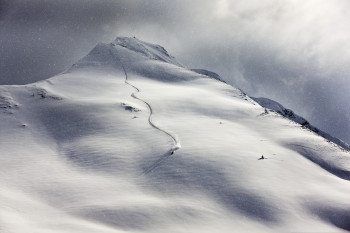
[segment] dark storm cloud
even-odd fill
[[[160,44],[167,48],[179,61],[192,68],[206,68],[218,72],[230,83],[241,88],[251,95],[270,97],[295,110],[323,129],[350,142],[350,110],[348,106],[350,79],[350,32],[348,28],[350,4],[348,0],[321,1],[317,0],[296,0],[290,1],[268,0],[194,0],[190,1],[180,0],[73,0],[16,0],[1,2],[0,7],[1,72],[0,84],[21,83],[28,83],[46,78],[62,71],[88,52],[99,41],[109,42],[119,35],[131,36],[135,35],[141,39]]]
[[[67,22],[77,24],[81,23],[90,18],[99,18],[107,22],[111,17],[112,19],[117,5],[110,1],[82,0],[73,1],[63,0],[59,1],[45,0],[8,0],[4,2],[5,8],[3,17],[7,18],[11,17],[13,21],[11,24],[32,24],[33,27],[37,23],[41,24],[49,22],[55,24],[62,22]]]
[[[1,73],[0,84],[19,84],[28,83],[46,78],[63,70],[82,56],[97,43],[109,35],[108,28],[116,22],[118,15],[118,5],[111,1],[73,1],[15,0],[4,2],[6,6],[2,12],[1,17],[1,35],[0,39],[1,45]]]
[[[104,2],[98,1],[74,1],[62,0],[58,1],[40,0],[15,0],[8,4],[14,8],[12,11],[10,11],[8,16],[15,19],[11,24],[13,25],[20,24],[21,26],[26,25],[46,25],[50,24],[52,26],[63,24],[91,26],[98,26],[102,23],[108,23],[116,18],[116,13],[117,5],[111,2],[105,1]]]
[[[3,0],[1,1],[0,2],[0,20],[4,17],[5,13],[8,9],[9,6],[9,2],[4,0]]]

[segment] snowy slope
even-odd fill
[[[265,109],[239,90],[200,73],[185,69],[160,46],[143,42],[135,38],[119,38],[111,44],[100,44],[65,73],[47,80],[24,86],[0,86],[0,188],[0,232],[69,232],[76,233],[85,232],[225,232],[345,232],[350,230],[350,153],[296,123],[276,113],[265,114]],[[262,154],[266,159],[258,160]]]
[[[349,151],[350,151],[350,146],[346,143],[343,141],[339,139],[334,137],[310,124],[307,120],[300,116],[296,114],[291,110],[284,107],[280,104],[277,102],[267,98],[252,98],[263,107],[264,107],[281,115],[299,124],[306,128],[311,130],[317,134],[334,143],[340,146]],[[268,111],[265,112],[268,113]]]

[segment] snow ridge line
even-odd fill
[[[160,165],[163,161],[164,160],[171,156],[175,151],[181,148],[181,146],[179,142],[176,138],[175,136],[164,130],[155,125],[152,120],[153,112],[153,110],[150,104],[144,100],[136,96],[135,93],[132,93],[131,96],[136,99],[144,103],[147,107],[149,111],[149,115],[148,120],[150,126],[162,132],[171,138],[173,142],[174,146],[164,154],[148,168],[144,170],[143,174],[145,175],[151,172]],[[128,82],[128,75],[124,66],[120,58],[116,55],[110,51],[111,55],[117,59],[120,63],[124,72],[125,78],[124,82],[128,85],[135,89],[138,94],[140,91],[140,89]]]

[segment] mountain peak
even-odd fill
[[[69,71],[76,68],[102,69],[109,68],[115,68],[117,63],[119,63],[120,58],[125,57],[123,58],[129,57],[133,61],[140,60],[144,61],[151,60],[159,61],[171,64],[178,66],[183,67],[178,61],[165,50],[165,48],[159,45],[146,42],[140,40],[134,37],[118,37],[111,43],[100,43],[95,46],[89,53],[75,64],[73,66]]]
[[[153,44],[140,40],[135,37],[117,37],[114,42],[112,42],[113,47],[114,46],[120,46],[142,55],[150,59],[154,60],[158,60],[173,64],[179,66],[183,67],[182,66],[179,62],[177,62],[175,58],[169,54],[165,48],[157,44]]]

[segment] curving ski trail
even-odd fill
[[[164,133],[170,137],[172,138],[174,146],[173,145],[172,151],[178,150],[180,146],[176,138],[168,132],[160,128],[153,123],[152,118],[153,114],[153,110],[150,104],[147,102],[139,98],[134,94],[136,93],[132,93],[132,97],[144,103],[148,108],[150,113],[148,119],[149,124],[154,128]],[[135,87],[129,83],[127,81],[126,83],[133,87],[139,92],[139,90]]]
[[[143,174],[145,175],[151,172],[155,169],[165,160],[169,157],[177,150],[181,148],[181,146],[179,142],[176,138],[175,136],[165,130],[162,129],[153,123],[152,118],[153,114],[153,110],[151,105],[146,101],[136,96],[134,91],[131,95],[133,98],[138,100],[144,103],[147,107],[149,111],[148,122],[150,126],[162,132],[171,138],[174,144],[172,148],[165,153],[156,161],[150,166],[146,169],[144,170]],[[124,82],[136,90],[136,94],[140,92],[140,89],[128,82],[128,75],[124,66],[121,60],[118,56],[114,54],[110,51],[110,52],[114,58],[115,57],[120,63],[124,72],[125,78]]]

